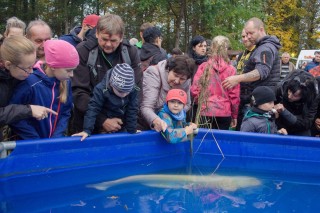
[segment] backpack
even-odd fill
[[[141,61],[140,68],[141,66],[141,71],[143,72],[149,67],[151,62],[154,57],[155,56],[152,56],[150,57],[146,60],[145,61]]]
[[[93,73],[94,77],[95,79],[97,75],[97,72],[95,68],[95,64],[98,56],[98,46],[97,46],[89,52],[89,56],[88,58],[87,65],[92,73]],[[122,46],[121,55],[124,60],[124,63],[126,63],[130,65],[131,67],[131,60],[128,51],[127,46],[123,45]]]

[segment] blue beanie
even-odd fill
[[[130,65],[129,65],[125,63],[121,64],[117,64],[112,70],[112,71],[110,79],[110,85],[117,90],[124,93],[131,92],[134,86],[134,72]]]

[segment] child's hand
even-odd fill
[[[197,129],[197,127],[198,129],[197,124],[190,122],[190,125],[188,125],[193,127],[193,129]]]
[[[190,123],[190,125],[185,127],[186,134],[188,135],[193,133],[194,129],[197,129],[197,125],[194,123]]]
[[[231,122],[230,127],[232,128],[236,128],[237,124],[237,119],[232,119]]]
[[[279,130],[278,131],[279,134],[288,135],[288,133],[286,129],[282,128]]]
[[[320,130],[320,118],[317,118],[315,121],[316,129],[319,130]]]
[[[89,136],[88,133],[87,133],[83,131],[82,132],[71,135],[74,136],[81,136],[80,142],[81,141],[82,141]]]

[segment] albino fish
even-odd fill
[[[129,183],[138,183],[149,186],[160,188],[169,188],[173,189],[186,188],[190,183],[195,184],[202,184],[207,187],[216,188],[222,189],[228,191],[234,191],[240,188],[242,188],[261,185],[261,182],[257,178],[246,176],[232,176],[210,175],[205,176],[191,175],[172,175],[154,174],[149,175],[140,175],[130,176],[111,181],[101,182],[103,183],[91,184],[87,185],[87,187],[92,188],[99,190],[105,190],[113,186]]]

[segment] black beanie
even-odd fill
[[[252,93],[252,100],[254,105],[257,106],[273,101],[277,100],[276,99],[274,91],[269,87],[265,86],[259,86],[255,88]]]

